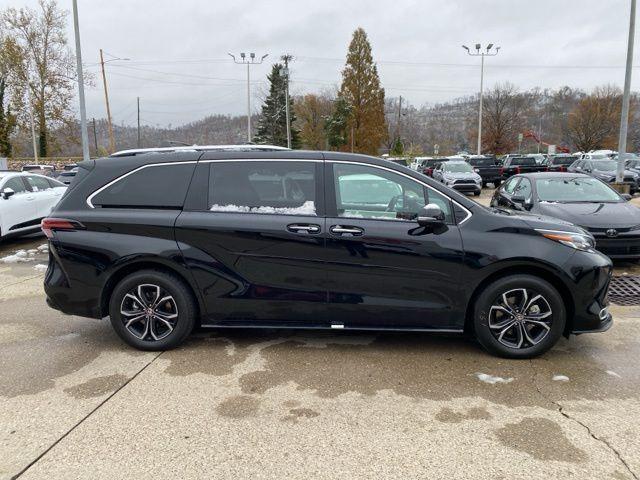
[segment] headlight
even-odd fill
[[[536,231],[546,238],[563,244],[563,245],[571,247],[578,250],[587,251],[592,251],[595,246],[595,241],[593,237],[585,232],[585,234],[554,230],[535,229]]]

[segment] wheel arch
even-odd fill
[[[487,275],[476,287],[473,292],[467,305],[464,329],[465,333],[471,333],[473,330],[473,313],[475,302],[482,291],[491,283],[500,278],[511,275],[529,275],[538,277],[550,283],[558,292],[565,301],[566,311],[566,323],[563,335],[567,337],[573,329],[573,322],[576,309],[573,296],[568,287],[558,274],[546,268],[536,265],[512,265],[510,266],[505,266]]]
[[[197,310],[196,321],[199,322],[203,311],[204,306],[199,291],[194,283],[189,277],[188,272],[185,272],[175,266],[156,260],[146,259],[128,263],[119,267],[110,274],[103,287],[100,298],[100,312],[101,318],[108,315],[110,298],[113,291],[118,283],[127,276],[141,270],[154,270],[159,271],[173,275],[181,279],[187,286],[196,301]]]

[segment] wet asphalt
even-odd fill
[[[613,307],[615,324],[609,332],[563,339],[545,356],[529,361],[511,361],[488,356],[474,341],[457,336],[244,330],[197,331],[181,348],[163,353],[134,351],[121,343],[107,322],[67,316],[46,307],[42,290],[43,271],[34,265],[46,264],[43,236],[0,243],[0,259],[24,250],[19,263],[0,263],[0,478],[247,478],[530,478],[631,479],[640,477],[640,322],[640,307]],[[616,264],[616,274],[640,273],[635,263]],[[487,191],[479,198],[484,204],[491,194]]]

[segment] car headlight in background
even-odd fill
[[[536,229],[536,231],[546,238],[560,243],[566,246],[568,246],[577,250],[586,251],[592,251],[595,247],[595,241],[593,237],[586,232],[583,234],[571,232],[552,230]]]

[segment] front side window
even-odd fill
[[[512,177],[512,178],[508,180],[504,186],[504,191],[509,194],[513,194],[514,191],[517,183],[518,183],[519,177]]]
[[[352,218],[361,218],[383,220],[414,220],[427,203],[436,203],[444,212],[448,223],[451,223],[452,217],[450,200],[437,192],[426,188],[419,183],[396,173],[364,165],[341,164],[335,163],[334,168],[334,180],[337,212],[339,217]]]
[[[33,192],[38,192],[50,189],[51,187],[49,183],[45,177],[35,176],[27,176],[27,181],[31,188]]]
[[[208,207],[210,211],[219,212],[253,213],[291,215],[316,215],[316,183],[314,162],[292,161],[251,161],[243,160],[235,162],[212,162],[210,168]]]
[[[24,183],[20,177],[14,177],[7,180],[4,184],[2,188],[3,190],[9,188],[13,190],[16,194],[23,193],[27,191]]]
[[[530,199],[532,191],[531,181],[526,178],[522,178],[520,182],[517,186],[514,191],[514,195],[521,196],[526,199]]]
[[[94,196],[90,202],[95,206],[100,206],[104,208],[113,207],[148,208],[182,208],[187,191],[195,165],[194,163],[168,163],[142,168],[121,178]]]

